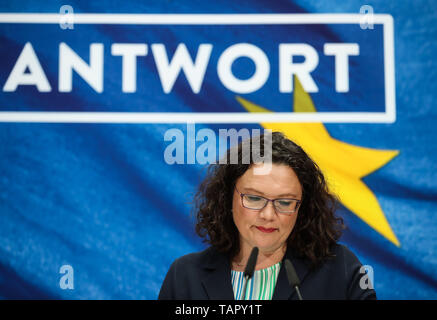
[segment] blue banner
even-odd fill
[[[167,269],[177,257],[206,248],[194,231],[191,200],[205,174],[206,159],[198,156],[205,146],[205,136],[215,137],[211,144],[218,147],[225,139],[219,130],[249,131],[267,129],[280,130],[303,147],[321,167],[341,203],[338,213],[349,226],[341,239],[372,272],[375,289],[379,299],[437,299],[437,177],[436,86],[435,3],[391,0],[363,4],[356,0],[322,3],[310,0],[244,3],[192,1],[188,3],[128,1],[121,4],[74,1],[67,6],[60,1],[26,1],[3,3],[0,7],[0,298],[73,299],[156,299]],[[169,150],[177,144],[177,155],[169,161]],[[217,158],[224,152],[217,148]]]

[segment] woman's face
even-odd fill
[[[243,207],[240,194],[234,189],[233,198],[233,216],[234,222],[239,232],[240,240],[240,250],[245,250],[249,251],[256,245],[262,253],[272,253],[284,246],[286,241],[294,227],[297,219],[298,210],[291,214],[282,214],[276,212],[271,201],[262,210],[254,210]],[[288,165],[273,164],[270,171],[261,175],[254,172],[254,168],[261,165],[254,164],[236,181],[236,188],[240,193],[261,196],[269,199],[286,198],[302,199],[302,190],[301,185],[294,171]]]

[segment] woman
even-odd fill
[[[261,150],[266,156],[271,148],[271,161],[269,170],[260,171],[262,164],[255,160],[252,152],[249,156],[243,142],[238,147],[238,164],[215,164],[210,166],[207,177],[202,183],[195,198],[197,217],[196,232],[211,246],[202,252],[189,254],[176,260],[171,266],[161,288],[159,299],[298,299],[297,291],[289,285],[284,262],[288,258],[295,267],[300,283],[300,292],[304,299],[376,299],[376,294],[367,281],[363,281],[362,265],[351,251],[337,242],[344,227],[342,219],[335,216],[337,200],[328,190],[324,177],[318,167],[299,146],[288,139],[281,133],[275,132],[271,136],[269,148],[263,148],[265,136],[258,137],[261,141]],[[253,247],[259,247],[259,252],[253,277],[248,281],[244,295],[243,272]],[[249,142],[251,152],[256,146],[252,138]],[[229,149],[226,160],[232,158]]]

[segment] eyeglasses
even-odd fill
[[[287,214],[289,215],[295,212],[299,207],[302,201],[297,199],[290,198],[286,198],[270,199],[260,196],[256,195],[246,194],[240,193],[236,187],[235,188],[241,198],[242,206],[248,209],[257,210],[262,210],[266,206],[268,202],[272,202],[276,212],[283,214]]]

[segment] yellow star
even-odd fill
[[[302,147],[305,151],[318,165],[324,174],[330,190],[336,194],[343,205],[383,236],[397,246],[401,246],[399,242],[391,228],[374,194],[361,179],[380,168],[398,155],[399,151],[379,150],[355,146],[332,138],[322,123],[260,123],[264,128],[284,133],[287,137]],[[294,78],[294,112],[317,112],[309,94],[305,92],[297,77]],[[271,112],[271,111],[239,97],[236,99],[250,112]]]

